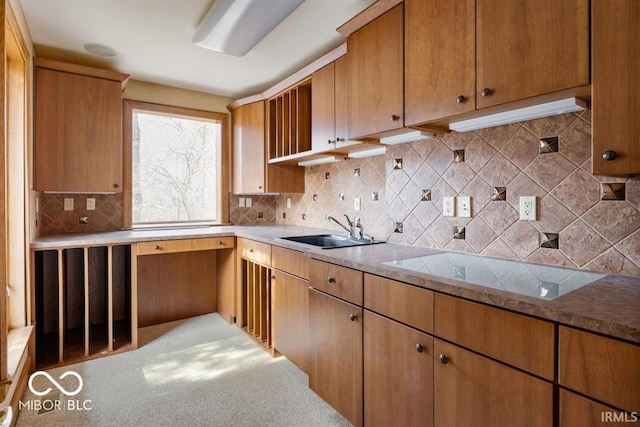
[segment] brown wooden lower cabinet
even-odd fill
[[[560,401],[559,406],[559,413],[560,417],[559,422],[559,427],[592,427],[606,425],[606,426],[617,427],[640,424],[640,415],[621,411],[566,390],[560,389],[559,397]]]
[[[308,316],[309,282],[292,275],[273,269],[271,288],[272,286],[272,303],[271,310],[272,314],[273,346],[306,373],[308,370]]]
[[[363,320],[364,330],[364,421],[366,426],[417,426],[428,427],[433,426],[433,396],[434,392],[433,381],[433,337],[368,311],[365,311]]]
[[[437,427],[456,426],[485,426],[489,427],[500,426],[533,426],[548,427],[553,426],[553,414],[554,402],[553,384],[509,367],[451,344],[435,339],[434,388],[434,422]]]
[[[309,298],[309,387],[355,426],[363,426],[363,339],[362,308],[310,288]]]

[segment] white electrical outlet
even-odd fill
[[[443,216],[448,216],[452,217],[455,216],[455,197],[451,196],[452,197],[443,197]]]
[[[73,198],[64,198],[64,211],[73,211],[74,209],[74,202]]]
[[[463,217],[470,218],[471,216],[471,196],[458,196],[456,204],[458,212],[457,214],[459,217]]]
[[[244,197],[239,197],[238,202],[240,208],[242,208],[246,207],[246,198]]]
[[[535,196],[521,196],[519,199],[520,216],[520,220],[524,220],[535,221],[537,220],[537,205]]]
[[[354,199],[353,206],[354,210],[359,211],[361,210],[361,198],[359,197],[355,197]]]
[[[251,197],[247,197],[245,203],[247,208],[251,208],[252,206],[252,199]]]
[[[291,208],[292,204],[292,201],[290,197],[287,197],[286,200],[286,206],[287,208]]]
[[[95,210],[95,198],[87,198],[86,201],[86,210]]]

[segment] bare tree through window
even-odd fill
[[[133,224],[192,222],[216,222],[219,179],[218,167],[221,138],[221,124],[215,121],[138,111],[134,111],[133,118]]]

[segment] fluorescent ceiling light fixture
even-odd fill
[[[378,147],[376,148],[358,151],[350,153],[349,153],[348,157],[351,158],[363,158],[372,156],[381,155],[386,153],[386,146],[381,146],[383,147]]]
[[[321,157],[316,159],[298,162],[298,166],[313,166],[322,164],[333,163],[345,160],[345,157],[339,156],[324,156],[326,157]]]
[[[386,137],[380,138],[380,143],[387,145],[394,145],[403,143],[429,139],[433,137],[432,133],[424,131],[419,131],[411,131],[399,134]]]
[[[216,0],[196,31],[193,41],[196,45],[219,52],[235,56],[243,56],[297,8],[305,0]]]
[[[545,117],[586,110],[586,102],[576,98],[568,98],[557,101],[549,102],[537,105],[489,115],[482,117],[450,123],[449,128],[454,131],[463,132],[491,127]]]

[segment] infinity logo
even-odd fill
[[[79,384],[76,390],[72,391],[68,391],[62,386],[52,377],[46,372],[42,371],[35,371],[30,377],[28,382],[28,386],[31,392],[38,396],[43,396],[51,392],[53,388],[49,387],[43,391],[38,391],[34,389],[33,384],[33,380],[38,376],[43,376],[47,378],[60,392],[67,396],[75,396],[82,390],[83,386],[83,380],[81,376],[77,373],[73,371],[68,371],[63,373],[58,379],[62,380],[68,376],[73,376],[77,378]]]

